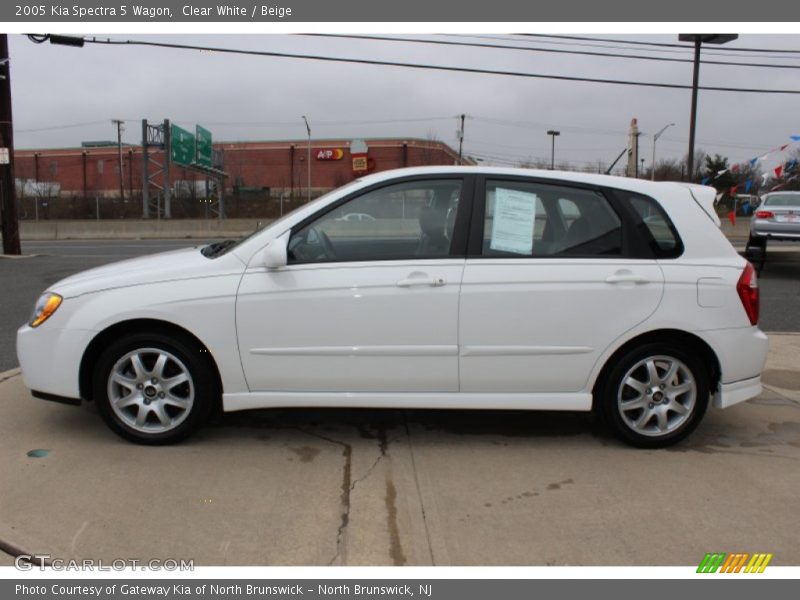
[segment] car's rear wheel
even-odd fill
[[[138,333],[128,335],[111,344],[102,354],[95,369],[93,381],[94,398],[101,415],[111,429],[124,438],[142,444],[170,444],[183,439],[192,433],[206,421],[219,394],[212,364],[201,346],[187,337],[154,333]]]
[[[618,437],[637,447],[657,448],[671,445],[685,438],[697,427],[707,408],[709,397],[708,374],[702,362],[691,353],[676,345],[651,343],[632,350],[620,358],[611,369],[601,387],[598,400],[606,421]]]

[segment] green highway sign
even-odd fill
[[[212,136],[211,132],[197,124],[196,129],[196,163],[200,166],[211,168],[212,166]]]
[[[174,163],[186,166],[192,165],[195,161],[195,137],[188,131],[178,126],[172,124],[170,134],[170,158]]]

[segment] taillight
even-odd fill
[[[744,309],[752,325],[756,325],[759,317],[759,289],[758,289],[756,272],[752,264],[748,262],[737,283],[736,289],[742,303]]]
[[[758,210],[760,211],[756,211],[756,217],[760,219],[767,219],[774,218],[774,214],[772,211],[762,210]]]

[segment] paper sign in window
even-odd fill
[[[490,246],[492,250],[528,255],[532,253],[534,227],[536,213],[536,202],[537,198],[535,194],[511,189],[497,188],[495,194],[494,213]]]

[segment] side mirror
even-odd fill
[[[287,248],[290,232],[288,232],[271,241],[263,251],[263,261],[267,269],[279,269],[285,267],[288,261],[287,254]]]

